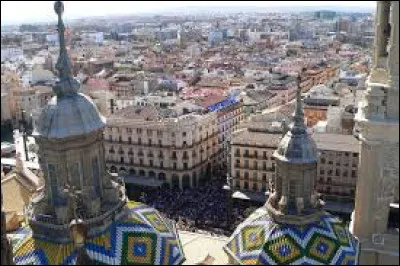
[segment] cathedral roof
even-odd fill
[[[320,218],[316,221],[305,224],[301,226],[295,226],[291,224],[284,224],[275,222],[269,215],[266,209],[263,207],[257,210],[237,228],[224,247],[225,252],[238,264],[250,265],[274,265],[279,264],[290,265],[356,265],[358,261],[359,244],[357,239],[350,234],[345,224],[336,217],[324,212],[320,212]]]
[[[174,223],[162,217],[158,211],[140,203],[132,202],[128,202],[124,210],[123,216],[104,231],[96,236],[88,239],[85,245],[86,252],[95,264],[122,265],[132,264],[151,265],[180,265],[185,260],[181,244]],[[72,242],[62,243],[58,243],[48,239],[39,239],[32,236],[32,232],[29,228],[25,228],[16,234],[13,247],[14,260],[17,265],[24,265],[28,264],[41,265],[58,265],[65,264],[72,265],[76,264],[77,252]]]

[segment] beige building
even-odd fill
[[[353,135],[347,135],[323,133],[317,133],[312,136],[317,145],[319,153],[319,160],[317,166],[317,191],[323,195],[323,199],[329,202],[351,203],[354,202],[355,193],[358,174],[358,166],[359,156],[358,141]]]
[[[234,133],[231,145],[231,173],[233,180],[233,185],[234,189],[239,190],[257,192],[266,192],[275,176],[275,162],[272,154],[277,148],[282,136],[282,130],[281,123],[277,122],[254,122],[252,123],[247,123],[248,128],[241,129]],[[317,149],[320,154],[317,166],[317,189],[323,196],[327,202],[346,203],[352,203],[354,199],[358,174],[358,142],[356,138],[351,135],[346,135],[322,133],[317,133],[312,136],[317,145]],[[347,207],[345,212],[351,212]],[[333,206],[329,206],[328,209],[333,208]]]
[[[231,144],[231,174],[233,179],[232,183],[234,190],[241,190],[259,192],[266,192],[269,187],[269,182],[272,182],[275,176],[275,163],[272,154],[276,149],[282,135],[281,132],[273,133],[259,129],[249,128],[245,129],[241,129],[233,133]]]
[[[24,220],[25,210],[29,203],[35,195],[44,189],[44,177],[38,176],[28,169],[22,162],[21,158],[17,158],[16,168],[6,175],[4,175],[2,171],[1,186],[3,192],[4,202],[3,207],[6,214],[7,225],[6,223],[7,230],[14,230],[18,228],[21,221]]]
[[[366,82],[366,89],[363,99],[359,104],[358,112],[355,117],[356,123],[360,131],[360,170],[356,193],[355,208],[350,226],[351,231],[359,238],[361,244],[360,259],[360,264],[377,265],[399,265],[399,231],[398,224],[399,218],[398,214],[399,192],[399,1],[378,1],[377,4],[374,55],[371,72]],[[396,224],[389,219],[393,211]]]
[[[149,186],[153,184],[164,183],[171,187],[187,188],[197,186],[202,180],[211,178],[212,171],[217,167],[219,154],[221,150],[218,141],[218,131],[215,113],[197,114],[198,113],[178,114],[173,109],[161,110],[152,106],[142,107],[130,106],[116,112],[108,118],[108,124],[104,134],[107,168],[112,172],[117,172],[127,175],[124,182],[144,186]]]

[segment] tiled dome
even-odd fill
[[[181,244],[174,224],[168,220],[163,218],[156,210],[140,203],[132,202],[128,202],[126,206],[122,217],[115,222],[102,233],[97,236],[90,238],[86,241],[86,251],[95,264],[120,265],[180,265],[185,260]],[[55,243],[46,239],[37,239],[32,236],[32,232],[29,228],[25,228],[15,235],[17,239],[13,239],[14,255],[14,260],[17,265],[24,265],[28,264],[39,265],[74,265],[76,262],[77,252],[72,242],[64,243]]]
[[[279,224],[273,221],[264,207],[257,210],[245,221],[239,226],[233,234],[224,248],[225,251],[234,263],[248,265],[290,265],[356,265],[358,261],[359,242],[349,232],[345,224],[337,218],[325,212],[321,212],[319,219],[315,222],[311,222],[307,224],[299,226],[287,224]]]
[[[85,95],[80,93],[72,93],[61,96],[54,96],[44,108],[41,113],[39,118],[33,135],[39,137],[51,139],[59,139],[76,136],[87,134],[103,128],[106,122],[104,117],[99,112],[97,108],[91,99]]]

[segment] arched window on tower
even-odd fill
[[[96,193],[100,196],[101,196],[101,184],[99,172],[99,167],[98,160],[97,156],[92,159],[92,168],[93,180],[93,184],[95,188]]]
[[[58,198],[58,183],[57,176],[56,165],[54,164],[48,164],[48,177],[50,185],[50,192],[53,203],[54,204],[57,202]]]
[[[69,165],[69,177],[70,184],[79,190],[82,186],[81,185],[81,173],[80,164],[77,162],[76,162]]]

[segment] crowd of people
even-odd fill
[[[223,189],[223,182],[219,181],[210,181],[205,185],[185,190],[173,189],[162,189],[155,191],[144,193],[141,200],[146,204],[159,210],[164,216],[176,221],[178,229],[186,231],[196,232],[200,231],[218,235],[230,235],[236,226],[243,222],[248,211],[245,210],[252,206],[250,203],[234,201],[232,205],[232,216],[230,224],[227,221],[227,202],[226,193]]]

